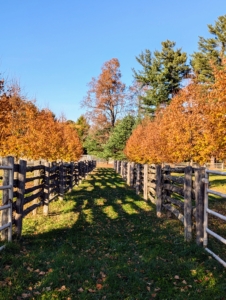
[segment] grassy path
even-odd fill
[[[6,250],[0,253],[0,299],[97,299],[184,299],[226,299],[226,280],[224,268],[193,243],[185,244],[183,240],[183,228],[178,220],[164,218],[156,219],[155,206],[144,201],[129,188],[112,169],[101,168],[96,170],[78,187],[62,201],[51,203],[49,217],[43,217],[40,212],[35,219],[32,215],[24,220],[23,240],[19,243],[10,245]]]

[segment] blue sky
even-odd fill
[[[213,24],[219,16],[226,14],[226,0],[193,0],[189,1],[175,0],[106,0],[8,0],[1,3],[0,16],[1,24],[0,45],[0,75],[9,81],[14,80],[18,81],[24,94],[30,99],[36,99],[37,106],[41,108],[48,107],[58,116],[63,112],[67,119],[76,120],[84,111],[80,106],[80,102],[86,94],[88,89],[87,85],[92,77],[96,77],[100,74],[103,63],[112,58],[118,58],[121,64],[122,80],[126,85],[130,85],[133,79],[132,68],[140,69],[135,57],[146,49],[153,51],[161,48],[161,42],[168,39],[176,42],[176,47],[181,48],[190,55],[198,49],[198,36],[209,37],[207,24]]]

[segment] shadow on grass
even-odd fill
[[[32,234],[25,234],[21,243],[17,245],[13,244],[0,254],[1,268],[0,278],[2,299],[18,299],[23,294],[36,299],[180,299],[222,299],[226,288],[225,279],[219,276],[224,273],[224,269],[212,259],[208,259],[208,257],[201,247],[197,247],[194,243],[186,244],[183,240],[183,228],[178,220],[157,219],[155,206],[139,197],[112,169],[99,168],[89,175],[88,179],[66,196],[64,202],[55,202],[54,205],[68,206],[64,211],[64,221],[66,225],[62,228],[52,229],[58,225],[55,218],[51,230],[41,233],[43,224],[36,224],[40,227]],[[47,219],[51,221],[53,216],[58,217],[60,212],[53,212]]]

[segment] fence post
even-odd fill
[[[186,166],[188,167],[185,167],[184,186],[184,237],[187,242],[191,241],[192,237],[192,218],[191,220],[192,214],[192,199],[191,195],[192,187],[192,167],[190,166]]]
[[[148,165],[146,164],[144,164],[144,168],[143,179],[143,198],[146,200],[148,200]]]
[[[79,185],[82,181],[82,161],[78,162],[78,183]]]
[[[4,229],[1,233],[1,239],[11,241],[12,239],[12,211],[13,191],[13,184],[14,164],[14,158],[11,156],[7,156],[9,157],[2,158],[2,165],[4,166],[8,166],[12,168],[12,170],[4,170],[3,175],[3,186],[10,185],[11,185],[11,189],[3,190],[3,194],[2,203],[3,205],[10,204],[11,204],[11,207],[7,210],[3,210],[2,213],[2,219],[0,223],[0,226],[3,225],[10,223],[10,228]]]
[[[116,171],[119,175],[120,169],[120,161],[117,161],[117,167]]]
[[[127,164],[127,185],[131,186],[130,185],[131,177],[131,164],[129,161]]]
[[[124,163],[125,162],[121,161],[121,165],[120,172],[121,177],[123,177],[123,171]]]
[[[38,186],[40,183],[40,179],[35,179],[33,183],[33,186]],[[41,170],[35,170],[34,173],[34,177],[39,177],[41,172],[39,171]],[[41,164],[40,161],[34,161],[34,166],[39,166]],[[37,213],[37,208],[35,208],[32,212],[33,215],[36,215]],[[36,204],[38,200],[37,197],[34,201],[33,199],[33,204]],[[33,191],[33,194],[37,193],[37,191]]]
[[[75,164],[75,183],[78,187],[79,183],[79,164],[77,161]]]
[[[59,200],[63,200],[64,194],[64,167],[63,162],[62,160],[59,166]]]
[[[196,212],[196,217],[195,215],[196,223],[196,241],[197,245],[202,245],[203,242],[204,228],[204,184],[202,181],[203,178],[205,178],[205,169],[203,168],[201,169],[199,169],[195,170],[195,192]]]
[[[136,194],[139,194],[140,192],[140,180],[141,166],[138,162],[136,165]]]
[[[132,187],[134,187],[134,168],[135,164],[133,161],[130,165],[130,181],[129,185]]]
[[[18,178],[18,187],[17,191],[16,210],[15,221],[16,227],[17,237],[20,238],[22,231],[23,210],[24,198],[25,189],[26,171],[27,161],[21,160],[19,161]]]
[[[45,165],[45,174],[44,179],[45,177],[44,184],[44,202],[43,211],[43,215],[47,216],[49,211],[49,185],[50,179],[49,181],[50,168],[50,164],[49,162],[45,162],[44,167]]]
[[[157,217],[161,217],[162,200],[162,178],[161,165],[156,165],[156,205],[157,213]]]
[[[69,188],[69,192],[73,191],[72,190],[73,184],[73,176],[74,164],[72,161],[70,164],[70,179]]]

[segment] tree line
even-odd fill
[[[208,161],[212,155],[219,160],[225,160],[225,137],[226,95],[225,91],[226,81],[226,62],[225,58],[226,44],[226,15],[219,17],[214,25],[208,25],[210,38],[199,37],[198,51],[193,53],[189,63],[187,54],[181,48],[177,49],[174,41],[167,40],[161,43],[162,50],[151,52],[148,48],[135,58],[141,67],[140,71],[133,69],[134,81],[130,87],[126,87],[121,80],[120,64],[118,59],[114,58],[104,63],[101,74],[90,82],[87,95],[81,103],[86,110],[85,120],[91,124],[83,143],[89,154],[93,154],[104,158],[127,159],[139,162],[164,162],[195,161],[201,163]]]
[[[133,69],[134,82],[128,88],[121,80],[120,62],[117,58],[113,58],[103,64],[100,75],[96,78],[92,78],[88,91],[81,104],[86,111],[77,121],[67,120],[63,117],[58,118],[48,109],[39,109],[34,102],[22,96],[19,87],[15,85],[6,87],[4,80],[0,80],[0,156],[10,155],[35,159],[42,158],[53,160],[57,159],[72,160],[77,160],[83,152],[107,159],[127,159],[139,162],[171,162],[192,160],[202,163],[209,160],[212,155],[220,160],[225,160],[225,97],[226,69],[225,65],[226,29],[226,15],[219,17],[214,25],[208,25],[210,38],[199,37],[198,51],[193,53],[188,63],[188,56],[181,48],[177,48],[174,41],[166,40],[161,43],[161,50],[152,51],[147,48],[139,54],[136,59],[140,66],[140,70]]]
[[[82,153],[82,145],[78,133],[68,121],[62,117],[58,119],[55,116],[49,109],[38,109],[34,101],[29,100],[22,96],[20,89],[16,84],[7,87],[3,79],[2,81],[1,79],[0,90],[0,156],[12,155],[18,158],[37,159],[41,158],[50,160],[52,161],[58,159],[69,161],[77,161]]]

